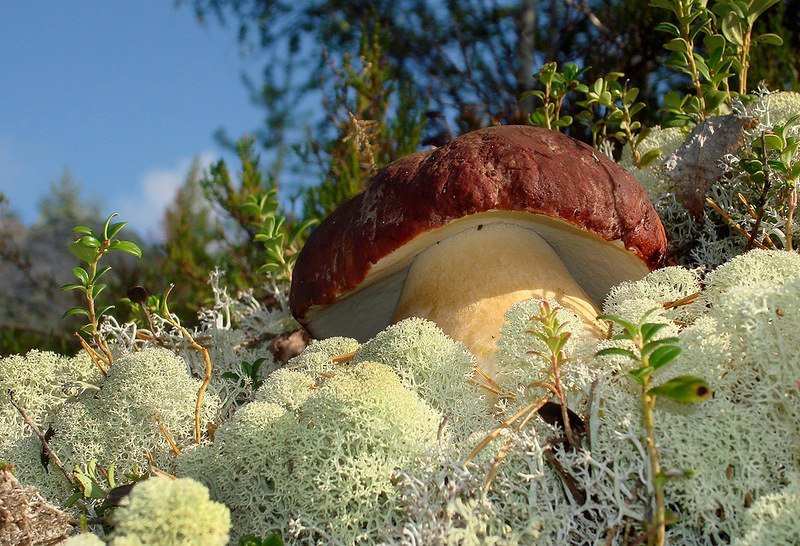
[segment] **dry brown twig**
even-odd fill
[[[74,479],[70,472],[67,471],[55,452],[50,446],[45,436],[31,419],[25,410],[14,400],[13,391],[9,390],[8,393],[8,399],[12,406],[19,412],[23,419],[40,440],[44,449],[47,451],[50,458],[59,469],[69,482],[70,484],[74,484]]]
[[[191,348],[201,353],[205,363],[205,371],[203,381],[198,391],[195,409],[195,418],[194,437],[195,443],[200,443],[201,439],[201,430],[200,419],[201,409],[205,393],[211,380],[212,366],[209,354],[207,348],[199,344],[189,332],[186,328],[181,325],[178,318],[169,311],[168,304],[168,298],[175,284],[170,284],[163,298],[163,315],[165,320],[172,326],[180,332]]]
[[[160,430],[166,439],[169,444],[172,451],[175,456],[179,456],[181,453],[180,449],[179,449],[171,436],[163,424],[158,416],[157,412],[153,412],[153,416]]]
[[[713,201],[709,198],[706,198],[706,202],[738,232],[744,236],[750,241],[752,241],[752,245],[762,249],[766,249],[766,246],[754,238],[751,239],[751,234],[745,230],[726,212]]]

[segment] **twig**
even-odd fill
[[[577,503],[583,505],[586,501],[586,495],[575,484],[571,478],[566,472],[561,464],[552,452],[552,450],[549,445],[544,451],[546,457],[548,461],[555,469],[563,479],[573,498]]]
[[[463,464],[464,467],[476,457],[480,451],[484,448],[505,429],[510,427],[517,420],[530,411],[538,411],[546,402],[550,400],[551,396],[544,396],[527,405],[511,417],[506,420],[499,426],[487,435],[472,451]]]
[[[171,436],[164,425],[163,425],[158,416],[157,412],[153,412],[153,416],[159,428],[164,436],[168,442],[174,455],[178,457],[181,453],[180,449],[179,449]]]
[[[212,367],[210,357],[206,348],[197,343],[192,336],[169,311],[167,302],[169,295],[175,284],[170,284],[163,298],[163,305],[164,317],[174,328],[178,329],[192,348],[200,352],[203,356],[205,364],[205,374],[201,385],[198,391],[195,409],[195,443],[200,443],[201,439],[200,412],[205,392],[211,380]]]
[[[749,239],[751,235],[745,230],[736,222],[722,209],[712,200],[710,198],[706,198],[706,202],[719,214],[737,231],[741,234]],[[763,249],[767,249],[763,244],[756,240],[752,240],[752,244],[758,248]]]
[[[758,216],[752,208],[745,196],[741,193],[737,193],[738,197],[745,206],[748,213],[753,220],[758,220]],[[770,244],[773,248],[777,248],[775,244],[771,238],[769,234],[765,234],[764,242]]]
[[[357,351],[352,351],[352,352],[341,354],[337,356],[332,357],[331,359],[334,363],[339,364],[347,363],[352,362],[355,356]]]
[[[97,368],[102,372],[104,376],[108,375],[106,368],[102,365],[101,360],[94,349],[90,346],[88,344],[83,337],[76,332],[74,332],[74,336],[78,339],[80,343],[83,348],[88,354],[90,358]]]
[[[786,249],[790,251],[794,251],[793,244],[793,237],[792,233],[793,229],[793,219],[798,203],[798,194],[797,181],[795,181],[790,193],[788,211],[785,227]]]
[[[500,466],[507,456],[513,443],[514,437],[521,431],[522,427],[529,422],[532,417],[536,415],[538,411],[543,406],[539,406],[531,409],[515,428],[506,441],[506,442],[496,457],[490,469],[485,483],[483,487],[484,491],[488,491],[492,481],[498,471]]]
[[[663,309],[667,310],[686,305],[690,304],[696,301],[701,294],[701,292],[696,292],[682,298],[672,301],[663,303]]]
[[[771,187],[770,170],[768,163],[768,158],[764,131],[761,135],[761,140],[763,159],[763,163],[764,183],[761,194],[757,203],[756,202],[757,214],[756,221],[749,236],[748,241],[744,249],[745,252],[749,251],[752,247],[757,235],[765,212],[764,209],[766,202],[767,195]]]
[[[61,462],[54,450],[50,446],[47,440],[36,425],[30,418],[27,413],[14,399],[12,390],[8,390],[8,399],[11,404],[20,414],[26,423],[39,438],[43,446],[47,451],[51,459],[68,480],[70,484],[74,484],[74,479]]]

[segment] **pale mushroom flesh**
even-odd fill
[[[641,279],[650,269],[635,252],[627,250],[620,240],[609,241],[562,220],[528,213],[491,211],[471,215],[420,235],[374,264],[365,280],[356,288],[340,296],[333,304],[312,306],[305,319],[315,337],[347,336],[365,342],[390,324],[408,316],[420,316],[434,321],[449,335],[466,343],[476,354],[487,373],[493,366],[491,357],[505,312],[517,301],[533,298],[552,298],[585,319],[589,335],[602,335],[602,330],[595,320],[598,308],[610,288],[622,281]]]

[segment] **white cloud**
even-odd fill
[[[165,209],[174,199],[178,190],[184,183],[194,160],[198,157],[201,169],[206,169],[210,163],[218,159],[218,154],[211,151],[204,151],[195,156],[181,159],[173,167],[154,169],[146,172],[140,177],[136,188],[127,193],[119,208],[123,220],[128,221],[132,229],[150,239],[163,240],[163,233],[161,222]]]

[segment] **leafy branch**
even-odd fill
[[[621,327],[622,331],[610,339],[629,341],[634,348],[611,347],[599,351],[596,356],[617,355],[627,357],[639,365],[627,374],[640,386],[640,396],[643,409],[643,422],[646,435],[645,439],[650,465],[650,486],[654,496],[651,516],[648,530],[648,546],[662,546],[665,540],[666,520],[666,512],[663,485],[668,479],[687,474],[662,471],[655,437],[654,408],[658,396],[663,396],[682,402],[699,402],[707,398],[711,392],[707,383],[701,379],[693,376],[678,376],[657,387],[653,383],[653,374],[671,362],[682,352],[677,336],[656,339],[656,335],[668,324],[645,322],[648,317],[661,307],[646,312],[637,324],[617,316],[609,315],[602,315],[598,317]]]
[[[106,342],[99,333],[99,319],[115,307],[113,305],[99,306],[98,297],[108,285],[100,282],[101,278],[111,270],[111,266],[99,267],[100,262],[105,254],[115,251],[126,253],[141,258],[142,252],[135,243],[115,238],[128,222],[110,223],[119,213],[112,213],[105,221],[100,235],[96,234],[88,226],[80,225],[72,229],[77,239],[70,244],[69,250],[86,265],[73,268],[73,274],[78,283],[67,284],[61,287],[62,292],[76,290],[83,295],[86,303],[85,307],[74,307],[65,312],[62,318],[78,315],[85,316],[88,322],[76,334],[84,348],[101,371],[106,375],[107,369],[113,362],[113,358]],[[89,336],[91,346],[83,336]]]

